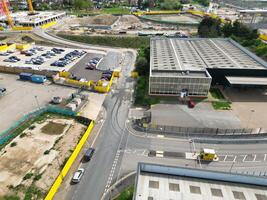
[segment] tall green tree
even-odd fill
[[[215,19],[210,17],[205,17],[200,23],[198,29],[198,33],[200,37],[209,38],[219,37],[221,34],[221,29],[220,24],[221,26],[221,21],[219,19]]]
[[[87,9],[85,10],[92,8],[93,4],[91,0],[74,0],[74,8],[78,10],[82,10]]]

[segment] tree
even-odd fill
[[[75,0],[74,3],[74,8],[80,10],[87,9],[91,8],[93,4],[92,1],[88,0]]]
[[[231,22],[227,23],[222,27],[222,33],[223,33],[225,37],[230,37],[233,33],[233,27],[231,23]]]
[[[164,10],[181,10],[183,7],[180,2],[179,2],[176,0],[164,0],[163,3],[160,3],[160,8]]]
[[[137,72],[141,75],[146,75],[147,73],[147,69],[149,69],[148,64],[148,62],[146,58],[144,57],[138,57],[137,61],[136,62],[136,68]]]
[[[210,0],[193,0],[196,2],[206,7],[209,6]]]
[[[209,38],[215,37],[219,37],[221,34],[221,29],[220,24],[221,26],[221,21],[219,19],[215,19],[210,17],[204,17],[204,18],[200,23],[198,29],[198,33],[200,37]]]

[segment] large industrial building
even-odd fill
[[[264,177],[229,173],[187,168],[151,164],[143,163],[139,163],[138,166],[135,185],[135,190],[133,198],[135,200],[209,200],[267,200],[267,179]]]
[[[218,38],[214,39],[200,38],[174,38],[156,37],[151,39],[150,43],[150,66],[149,89],[149,95],[164,95],[181,96],[185,94],[191,96],[207,96],[211,84],[218,84],[226,86],[267,86],[267,63],[244,48],[231,39]],[[250,81],[244,84],[244,78]]]

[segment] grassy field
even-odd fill
[[[132,200],[133,197],[134,187],[132,186],[128,188],[123,191],[115,200]]]
[[[85,43],[90,44],[108,46],[114,47],[131,48],[138,48],[141,46],[149,45],[150,39],[149,37],[137,37],[117,36],[84,36],[68,35],[58,34],[58,36],[69,40]]]
[[[225,98],[219,89],[215,88],[211,88],[213,89],[210,89],[211,96],[216,99],[225,99]]]
[[[70,15],[91,15],[104,14],[108,14],[121,15],[130,14],[130,10],[128,9],[123,8],[119,7],[116,7],[112,8],[105,8],[98,10],[90,10],[86,11],[82,10],[77,10],[69,12]]]
[[[230,110],[231,108],[231,102],[225,101],[224,102],[222,101],[214,102],[216,101],[212,102],[212,105],[214,109],[219,110]]]

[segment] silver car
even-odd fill
[[[83,175],[85,170],[83,168],[79,168],[74,174],[73,179],[72,177],[72,182],[75,183],[79,183]]]

